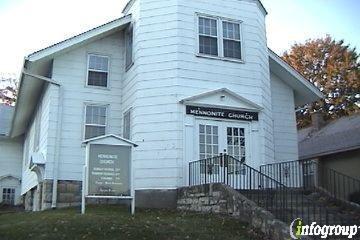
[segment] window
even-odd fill
[[[206,55],[230,59],[242,60],[242,51],[241,32],[240,21],[232,21],[218,17],[210,17],[198,16],[198,30],[199,44],[198,53],[202,55]]]
[[[209,169],[205,170],[207,168],[212,167],[212,173],[217,174],[219,171],[219,161],[218,159],[214,159],[205,161],[204,159],[210,158],[213,157],[218,156],[219,152],[219,143],[218,126],[204,125],[200,124],[199,127],[199,152],[200,156],[199,156],[202,161],[200,163],[200,172],[203,173],[208,172]]]
[[[223,39],[224,57],[234,58],[239,59],[241,59],[241,50],[240,31],[240,24],[236,23],[226,22],[228,21],[223,21]]]
[[[89,86],[108,87],[109,64],[109,58],[105,56],[102,56],[90,54],[88,58],[88,74],[87,85]]]
[[[3,203],[11,205],[14,205],[15,199],[15,189],[13,188],[3,188],[3,190],[2,199]]]
[[[243,163],[246,161],[245,142],[245,128],[227,127],[227,153],[232,156],[236,159]],[[234,172],[238,174],[240,173],[244,174],[245,169],[243,165],[238,163],[237,161],[230,161],[228,164],[228,172],[230,173],[234,173]]]
[[[217,20],[215,19],[207,18],[203,17],[199,17],[199,53],[204,54],[216,56],[218,56],[218,47]]]
[[[133,62],[133,27],[131,26],[126,30],[125,35],[126,53],[126,69],[128,69],[132,66]]]
[[[128,110],[128,111],[124,113],[123,120],[123,136],[125,139],[129,139],[130,141],[130,137],[131,121],[131,110]]]
[[[99,136],[105,135],[106,129],[107,108],[107,106],[91,105],[87,105],[85,110],[86,114],[85,125],[85,139],[87,139]]]

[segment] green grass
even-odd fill
[[[165,240],[176,239],[236,239],[240,240],[251,239],[248,235],[247,225],[235,219],[220,216],[178,212],[166,210],[137,210],[135,217],[132,217],[127,208],[116,206],[92,206],[87,208],[87,213],[84,215],[79,214],[79,209],[73,208],[32,213],[25,212],[4,214],[0,215],[0,240],[33,239],[70,239],[99,239],[103,240],[118,239],[140,240],[142,239]]]

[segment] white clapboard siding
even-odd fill
[[[22,139],[15,140],[1,139],[0,142],[0,177],[6,176],[10,175],[19,178],[21,178],[21,174],[22,152]]]
[[[126,14],[132,14],[134,33],[133,65],[125,71],[125,48],[123,32],[118,32],[54,57],[52,78],[60,83],[64,91],[61,134],[61,142],[55,141],[58,123],[59,89],[53,85],[48,87],[41,101],[41,126],[39,150],[47,157],[45,179],[52,179],[54,175],[55,146],[60,145],[60,157],[58,167],[58,179],[63,180],[82,180],[82,168],[85,162],[85,149],[83,145],[85,103],[109,104],[107,133],[122,135],[123,114],[131,108],[131,140],[138,144],[133,153],[136,189],[171,189],[184,185],[186,176],[184,169],[189,164],[185,160],[185,145],[193,143],[193,139],[185,139],[185,111],[179,100],[202,93],[222,88],[227,88],[245,98],[261,106],[260,121],[252,126],[254,134],[251,140],[251,149],[252,155],[248,164],[254,167],[277,160],[292,160],[297,158],[296,128],[295,123],[293,93],[291,88],[275,77],[270,78],[268,49],[266,43],[265,16],[255,1],[221,0],[135,0]],[[244,59],[243,63],[200,57],[196,56],[197,38],[196,12],[242,21],[242,42]],[[100,89],[86,86],[87,64],[87,56],[90,52],[110,56],[109,89]],[[24,158],[23,171],[24,184],[22,193],[36,186],[36,176],[26,168],[27,162]],[[29,127],[25,140],[25,146],[29,145],[26,157],[31,153],[34,140],[34,122]],[[186,128],[194,128],[191,124]]]
[[[179,65],[180,78],[178,84],[182,87],[180,92],[185,97],[198,94],[202,92],[225,87],[256,103],[264,108],[260,122],[260,128],[261,134],[265,136],[262,148],[261,161],[270,161],[274,158],[273,153],[271,103],[270,94],[270,85],[268,55],[266,43],[264,17],[256,4],[245,1],[231,1],[217,0],[215,1],[181,1],[179,20],[181,22],[180,26],[183,30],[179,40],[183,45]],[[197,28],[195,21],[195,12],[239,20],[243,21],[242,26],[242,30],[244,57],[244,64],[211,59],[200,58],[195,56],[195,52]],[[204,90],[191,87],[193,86],[202,87]]]
[[[274,74],[271,74],[271,84],[272,100],[272,104],[274,123],[274,134],[275,156],[276,161],[289,161],[298,159],[298,146],[296,126],[296,120],[294,111],[295,107],[294,102],[294,96],[293,89],[285,83]]]
[[[36,174],[29,169],[30,165],[30,159],[31,155],[35,152],[41,153],[47,161],[46,166],[51,168],[51,164],[54,152],[54,146],[55,142],[50,140],[55,139],[55,128],[52,126],[54,125],[50,118],[51,115],[50,112],[53,107],[51,103],[54,93],[53,86],[47,85],[44,87],[44,91],[40,99],[40,101],[36,109],[32,120],[27,132],[26,132],[23,145],[24,145],[24,150],[22,162],[22,175],[21,194],[25,193],[37,185],[38,181]],[[38,131],[39,138],[37,147],[35,143],[35,131]],[[40,122],[36,130],[36,117]],[[46,173],[44,177],[45,179]]]
[[[183,157],[184,125],[183,120],[184,110],[179,101],[184,98],[208,91],[226,87],[263,107],[262,118],[259,125],[262,140],[259,148],[262,152],[259,156],[262,162],[274,160],[274,151],[272,134],[273,130],[271,110],[271,99],[269,69],[264,17],[257,5],[246,1],[224,0],[207,1],[203,0],[137,0],[127,13],[132,13],[135,22],[134,49],[134,66],[125,74],[123,102],[124,110],[132,106],[132,139],[140,146],[136,148],[134,155],[136,169],[135,174],[136,188],[156,188],[163,187],[174,188],[182,184],[184,162]],[[226,61],[195,57],[197,27],[195,21],[196,12],[234,19],[243,21],[242,28],[245,60],[245,64]]]
[[[99,104],[108,105],[108,113],[106,133],[122,135],[122,96],[124,69],[124,39],[123,32],[118,32],[109,36],[95,41],[55,57],[53,65],[53,79],[61,83],[64,92],[61,136],[60,149],[60,153],[58,175],[59,180],[82,180],[82,168],[85,162],[85,149],[82,143],[84,139],[85,104]],[[108,84],[110,88],[104,89],[86,86],[87,74],[87,61],[89,53],[104,55],[109,57],[110,64]],[[47,178],[52,178],[53,174],[52,166],[47,173]],[[54,114],[56,117],[57,104],[53,104]],[[57,101],[57,94],[54,94],[54,100]],[[55,116],[54,123],[57,124],[57,120]]]

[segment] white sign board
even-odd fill
[[[85,213],[86,198],[101,198],[126,199],[131,200],[131,210],[134,215],[135,207],[135,196],[132,182],[132,166],[131,153],[132,147],[137,145],[131,144],[128,141],[114,135],[113,135],[96,138],[87,142],[86,143],[86,165],[84,166],[83,187],[82,213]]]

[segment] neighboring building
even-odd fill
[[[294,107],[319,99],[322,93],[282,60],[267,47],[265,23],[266,11],[258,0],[195,0],[169,0],[165,1],[131,0],[125,8],[123,17],[27,56],[23,67],[18,98],[10,133],[11,137],[24,136],[21,193],[25,198],[25,208],[35,210],[79,204],[85,155],[83,140],[105,134],[115,134],[131,140],[139,146],[132,151],[137,206],[160,207],[172,207],[176,202],[176,188],[188,185],[188,163],[192,161],[216,155],[225,151],[255,168],[265,163],[298,159],[297,134]]]
[[[298,134],[299,140],[299,156],[300,160],[307,160],[314,159],[325,168],[332,169],[343,174],[354,178],[360,180],[360,114],[341,118],[327,123],[324,122],[321,114],[312,114],[312,126],[299,130]]]
[[[303,164],[304,182],[323,190],[336,199],[360,203],[360,114],[345,117],[326,123],[320,113],[314,113],[312,116],[312,126],[299,130],[298,134],[299,142],[299,159]]]
[[[0,203],[5,204],[13,205],[17,205],[21,204],[21,191],[20,186],[21,182],[22,156],[22,138],[9,139],[8,136],[9,131],[14,108],[0,103]]]

